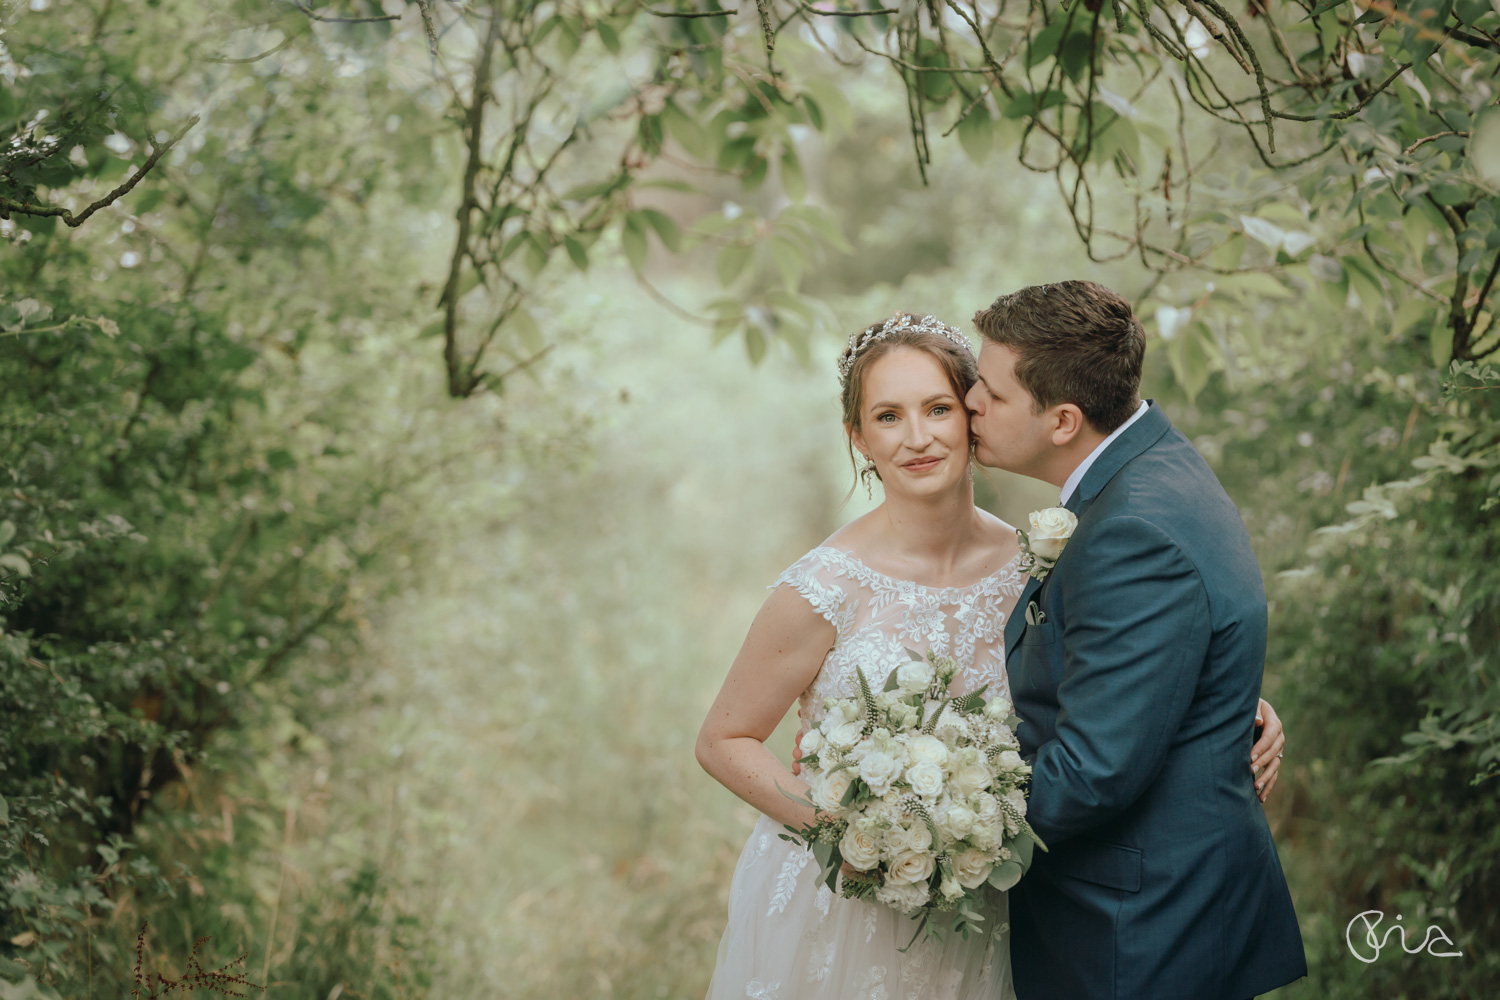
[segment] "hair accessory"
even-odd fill
[[[846,387],[849,375],[855,360],[868,346],[895,333],[906,331],[915,331],[936,334],[963,348],[972,356],[973,349],[966,337],[957,329],[946,324],[929,314],[914,316],[907,314],[897,314],[883,323],[852,335],[838,366],[840,388]]]

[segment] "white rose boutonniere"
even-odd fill
[[[1040,511],[1032,512],[1029,516],[1031,532],[1017,529],[1022,551],[1022,569],[1039,581],[1043,580],[1055,565],[1078,523],[1076,515],[1063,507],[1052,507]]]

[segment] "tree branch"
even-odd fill
[[[154,146],[151,155],[133,175],[103,198],[93,203],[76,216],[67,209],[51,206],[42,206],[16,201],[0,194],[0,219],[9,219],[12,212],[41,217],[58,217],[71,228],[76,228],[101,209],[110,205],[131,191],[136,185],[177,142],[199,121],[201,116],[195,114],[176,131],[165,144]]]

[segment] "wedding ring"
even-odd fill
[[[1275,756],[1279,759],[1283,757],[1283,753],[1279,752]]]

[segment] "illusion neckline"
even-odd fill
[[[901,579],[882,572],[865,562],[850,551],[827,545],[818,545],[814,551],[825,551],[833,553],[859,566],[872,575],[891,585],[913,587],[919,590],[942,593],[947,592],[964,592],[979,589],[992,580],[1004,575],[1022,559],[1022,552],[1018,551],[1012,558],[995,571],[968,585],[956,586],[932,586]]]

